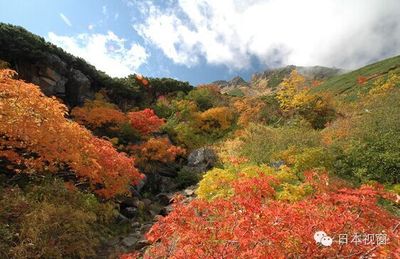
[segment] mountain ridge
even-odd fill
[[[268,94],[276,90],[277,86],[282,82],[284,78],[288,77],[293,70],[297,70],[302,75],[310,82],[317,81],[323,81],[346,72],[345,70],[337,68],[333,68],[321,66],[301,66],[289,65],[283,67],[267,69],[263,71],[254,73],[251,77],[250,81],[248,82],[238,75],[228,81],[224,80],[218,80],[211,83],[216,85],[220,88],[221,92],[229,95],[240,96],[246,95],[251,96]]]

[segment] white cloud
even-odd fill
[[[135,73],[140,66],[145,63],[149,55],[141,45],[137,44],[132,44],[127,49],[126,44],[126,40],[117,36],[112,32],[110,31],[106,34],[80,34],[74,37],[65,36],[61,36],[51,32],[48,33],[48,40],[54,44],[62,48],[73,55],[83,58],[96,67],[96,68],[105,72],[111,76],[122,77]]]
[[[270,66],[287,64],[336,66],[346,68],[353,68],[384,57],[400,54],[400,0],[301,0],[220,0],[216,1],[208,0],[193,1],[189,0],[179,0],[172,8],[163,9],[150,2],[141,5],[140,9],[146,17],[142,23],[134,25],[135,30],[148,42],[160,48],[166,56],[176,63],[191,66],[197,64],[202,56],[210,64],[223,64],[232,69],[240,69],[249,67],[252,57],[256,57],[260,62]]]
[[[68,17],[66,17],[63,13],[59,13],[59,15],[64,22],[64,23],[70,27],[72,26],[72,24]]]
[[[93,24],[89,24],[88,27],[89,30],[93,30],[95,26]]]

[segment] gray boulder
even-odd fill
[[[188,157],[188,168],[186,169],[191,169],[195,172],[200,173],[200,172],[204,172],[211,168],[215,165],[217,161],[217,157],[215,153],[211,148],[204,147],[195,150],[190,153]]]

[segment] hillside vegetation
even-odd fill
[[[49,95],[54,95],[62,99],[67,105],[71,106],[82,105],[83,101],[80,100],[82,96],[93,99],[95,93],[101,89],[107,93],[114,103],[118,105],[123,109],[128,109],[137,106],[145,107],[152,103],[158,96],[172,93],[182,92],[186,93],[193,88],[188,82],[183,82],[168,78],[146,78],[152,84],[152,91],[148,91],[145,85],[138,82],[133,74],[125,78],[112,78],[103,72],[98,70],[81,58],[73,56],[60,48],[48,42],[43,38],[33,34],[21,27],[8,24],[0,23],[0,59],[8,63],[14,69],[18,72],[20,78],[40,85],[44,90],[46,83],[39,79],[44,76],[49,80],[63,82],[61,91],[51,90],[45,93]],[[47,75],[49,69],[54,72]],[[58,84],[54,88],[61,88]],[[82,89],[82,83],[86,88]],[[87,86],[84,84],[87,80]],[[52,77],[55,72],[56,76]],[[79,77],[77,81],[75,77]]]
[[[367,92],[372,88],[374,83],[378,79],[386,80],[390,73],[400,74],[400,56],[396,56],[379,62],[374,63],[369,65],[345,74],[334,77],[327,80],[318,87],[313,90],[316,92],[330,92],[335,95],[341,95],[341,98],[348,100],[354,100],[359,94],[363,94]]]
[[[366,257],[395,258],[400,252],[400,84],[399,56],[347,73],[310,80],[301,69],[292,69],[277,81],[275,90],[255,95],[230,95],[221,92],[221,87],[213,83],[193,88],[187,83],[165,78],[159,79],[136,75],[121,79],[110,79],[88,65],[89,73],[76,65],[77,59],[18,27],[2,24],[0,29],[8,31],[2,42],[0,56],[3,60],[0,71],[0,258],[90,258],[103,256],[106,250],[110,258],[255,258]],[[79,95],[84,100],[74,105],[52,93],[43,94],[47,86],[24,82],[14,69],[21,68],[21,64],[37,64],[47,52],[57,56],[71,69],[77,70],[90,80],[91,94]],[[22,44],[29,44],[39,52],[24,60]],[[23,39],[33,37],[30,41],[17,42],[10,38],[20,34]],[[314,236],[318,230],[327,233],[316,240]],[[118,88],[133,94],[124,97]],[[146,240],[140,240],[141,231],[146,233]],[[192,189],[181,191],[189,186],[196,190],[194,199]],[[348,243],[340,243],[346,235]]]

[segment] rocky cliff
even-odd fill
[[[13,65],[14,69],[17,71],[20,78],[26,81],[39,85],[44,93],[49,96],[55,96],[62,99],[71,106],[82,104],[84,100],[88,98],[90,99],[94,97],[94,94],[97,89],[92,84],[91,80],[79,70],[69,66],[66,62],[62,61],[57,55],[49,54],[44,61],[31,62],[24,60],[14,60]]]
[[[0,60],[6,61],[10,67],[18,72],[20,78],[26,81],[39,85],[46,95],[59,97],[70,107],[82,104],[84,99],[93,97],[95,92],[102,88],[108,89],[111,95],[117,96],[120,98],[126,98],[134,99],[135,95],[135,91],[125,84],[123,80],[111,78],[82,59],[67,53],[63,50],[48,42],[43,38],[33,34],[21,27],[8,24],[0,23]],[[116,99],[116,104],[120,101]]]

